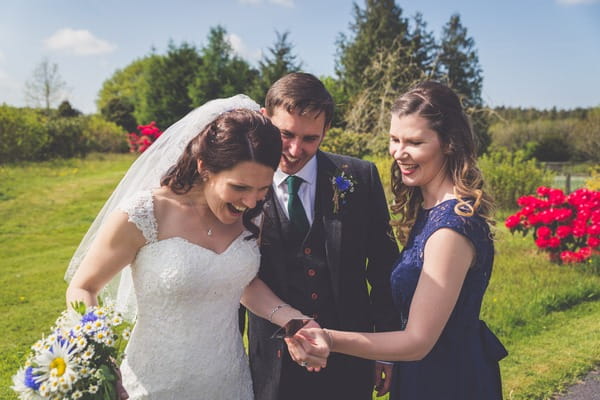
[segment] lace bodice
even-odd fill
[[[151,192],[142,192],[120,207],[143,234],[147,242],[139,251],[131,267],[138,308],[136,324],[126,351],[126,358],[122,366],[124,384],[132,399],[214,399],[219,398],[252,399],[252,388],[246,357],[238,327],[237,312],[241,295],[244,289],[257,273],[259,264],[259,251],[256,241],[243,239],[250,233],[244,232],[234,240],[224,252],[219,254],[179,237],[158,240],[157,222],[154,216]]]

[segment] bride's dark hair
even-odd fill
[[[223,113],[210,123],[196,136],[188,143],[183,153],[178,160],[161,179],[161,186],[167,186],[176,194],[185,194],[194,186],[201,185],[207,172],[216,173],[234,168],[239,162],[250,161],[256,162],[276,170],[281,156],[282,143],[280,132],[268,119],[258,112],[246,109],[238,109]],[[260,230],[252,221],[262,210],[263,202],[259,202],[254,208],[246,210],[243,215],[243,225],[253,234],[246,239],[257,238]],[[197,160],[202,160],[203,170],[198,172]]]

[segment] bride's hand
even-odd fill
[[[293,360],[308,370],[317,372],[326,367],[328,357],[330,352],[329,339],[328,335],[323,329],[311,327],[308,325],[291,337],[285,339],[290,354]]]

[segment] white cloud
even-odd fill
[[[243,4],[256,5],[260,5],[264,3],[268,3],[280,6],[292,8],[296,5],[294,5],[294,0],[238,0],[239,3]]]
[[[117,46],[104,40],[95,37],[93,34],[86,30],[76,30],[69,28],[63,28],[54,33],[52,36],[44,40],[45,45],[47,49],[56,50],[65,50],[78,55],[94,55],[112,52]]]
[[[234,52],[243,58],[249,61],[257,61],[261,56],[261,50],[256,50],[250,49],[243,41],[241,37],[232,33],[227,35],[227,39],[231,45]]]
[[[600,3],[600,0],[557,0],[557,3],[570,6],[571,5],[578,5],[589,4]]]

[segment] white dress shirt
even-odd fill
[[[317,159],[315,154],[295,175],[302,178],[304,182],[300,186],[298,194],[310,225],[312,225],[314,217],[314,210],[317,176]],[[289,220],[289,215],[287,207],[289,194],[286,180],[289,175],[283,172],[278,168],[275,172],[273,182],[275,196]]]

